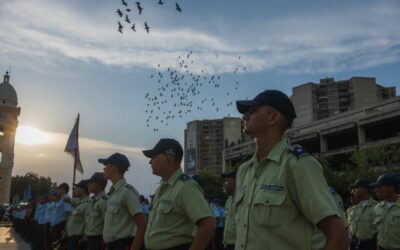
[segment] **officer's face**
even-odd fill
[[[119,172],[118,171],[115,166],[111,164],[108,164],[103,168],[104,172],[104,176],[106,179],[110,179],[111,177],[112,176],[113,176],[115,172]]]
[[[225,192],[226,193],[230,195],[234,193],[235,187],[235,178],[230,177],[226,177],[228,178],[225,178],[225,180],[223,188]]]
[[[388,186],[383,185],[381,186],[376,187],[375,191],[377,195],[378,199],[383,200],[385,199],[389,196],[390,192],[390,187]]]
[[[158,176],[162,175],[163,171],[163,170],[168,159],[167,160],[167,155],[161,153],[154,156],[150,159],[149,163],[151,166],[153,174]]]
[[[354,193],[353,193],[356,198],[356,199],[361,200],[363,200],[368,194],[368,190],[364,188],[360,187],[358,187],[354,189]]]
[[[248,112],[247,112],[243,115],[244,125],[244,132],[249,135],[254,136],[258,135],[261,131],[262,132],[269,128],[268,127],[277,112],[272,111],[268,106],[264,105],[263,106],[253,107],[250,108]]]

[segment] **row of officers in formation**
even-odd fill
[[[104,166],[103,172],[96,173],[89,179],[76,184],[75,194],[79,199],[67,197],[68,189],[65,184],[60,185],[57,192],[50,192],[48,196],[52,202],[47,204],[42,199],[36,209],[37,229],[40,249],[49,249],[53,247],[64,249],[145,249],[194,250],[198,249],[297,250],[324,249],[328,250],[367,249],[391,250],[400,248],[400,200],[398,195],[400,182],[398,176],[388,173],[381,175],[374,184],[362,179],[357,180],[352,187],[352,201],[354,205],[347,210],[347,216],[343,209],[343,203],[338,195],[326,182],[321,164],[300,146],[290,145],[284,137],[285,130],[290,127],[296,115],[292,102],[284,93],[276,90],[266,90],[251,100],[240,100],[236,102],[238,111],[243,114],[244,132],[256,139],[257,149],[253,156],[239,166],[237,170],[225,174],[224,188],[229,197],[225,205],[225,224],[222,230],[223,246],[211,244],[213,237],[219,233],[215,216],[204,196],[201,179],[188,177],[180,168],[184,150],[175,139],[162,138],[152,149],[142,151],[149,160],[153,174],[161,177],[161,182],[150,205],[148,219],[140,203],[138,192],[124,180],[124,175],[131,164],[125,155],[116,153],[105,159],[98,159]],[[113,184],[108,193],[103,192],[108,180]],[[376,192],[379,202],[369,198],[372,190]],[[87,192],[94,194],[90,200]]]

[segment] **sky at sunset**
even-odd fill
[[[400,80],[400,1],[370,1],[366,0],[348,1],[323,1],[211,0],[166,0],[163,6],[158,5],[156,0],[143,0],[144,13],[138,15],[134,1],[128,0],[131,11],[131,20],[136,23],[136,32],[131,31],[126,23],[117,16],[116,9],[124,9],[120,0],[14,0],[0,2],[0,74],[10,70],[11,77],[10,82],[17,91],[21,114],[19,118],[20,128],[38,128],[47,139],[27,145],[22,139],[16,143],[13,175],[21,175],[29,171],[50,177],[57,182],[66,181],[71,183],[73,159],[64,153],[64,146],[79,111],[81,119],[80,130],[80,142],[82,162],[85,172],[76,179],[86,178],[103,167],[96,160],[117,151],[127,154],[133,166],[127,174],[128,181],[144,194],[152,193],[160,178],[152,176],[148,161],[140,152],[144,149],[150,148],[162,137],[175,138],[183,143],[184,130],[187,122],[198,119],[217,119],[228,115],[239,116],[234,105],[228,107],[225,102],[254,97],[257,93],[265,89],[278,89],[290,95],[292,87],[308,82],[319,82],[320,78],[331,77],[342,80],[355,76],[376,77],[378,83],[384,86],[395,86],[399,92]],[[214,98],[219,110],[208,108],[193,111],[170,121],[168,126],[160,125],[157,132],[146,125],[146,93],[155,93],[160,86],[150,75],[167,74],[168,69],[182,71],[177,58],[186,56],[189,51],[194,62],[190,71],[203,77],[220,76],[221,88],[204,87],[199,95],[192,98],[195,103],[205,97]],[[126,26],[122,35],[118,31],[118,20]],[[232,88],[237,81],[239,88],[227,95],[226,90]],[[183,12],[179,14],[175,9],[175,2],[179,2]],[[151,25],[150,34],[144,30],[144,21]],[[174,109],[170,101],[165,108]],[[234,73],[235,68],[247,69]]]

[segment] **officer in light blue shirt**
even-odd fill
[[[63,200],[68,199],[69,199],[68,193],[69,189],[69,185],[67,183],[63,183],[58,186],[57,191],[57,197],[55,203],[54,213],[53,214],[50,222],[51,226],[51,235],[52,243],[59,241],[61,238],[65,229],[66,220],[68,215],[71,211],[71,204],[68,203]]]

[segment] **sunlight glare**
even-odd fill
[[[21,126],[17,128],[16,137],[16,142],[22,144],[27,144],[32,145],[37,144],[41,144],[45,143],[49,141],[49,135],[45,132],[33,127],[23,126]]]

